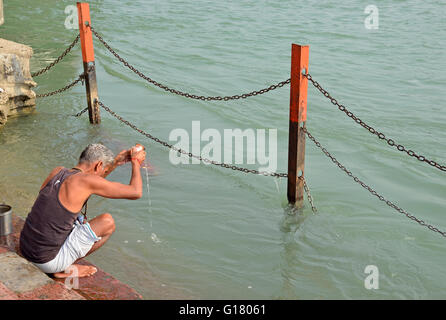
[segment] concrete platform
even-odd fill
[[[20,234],[25,220],[13,215],[13,227],[14,233],[6,236],[0,237],[0,300],[139,300],[143,297],[133,289],[114,278],[109,274],[101,270],[97,266],[98,271],[92,276],[85,278],[80,278],[72,279],[70,285],[74,285],[74,280],[77,280],[77,288],[70,289],[70,286],[65,286],[65,279],[52,279],[20,255],[19,244]],[[92,265],[92,264],[83,259],[79,263],[81,264]]]

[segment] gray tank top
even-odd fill
[[[63,168],[54,176],[40,192],[31,210],[26,219],[20,238],[20,249],[23,256],[28,260],[35,263],[45,263],[50,261],[55,258],[64,242],[72,230],[73,226],[78,214],[67,210],[60,202],[58,197],[60,188],[65,179],[74,174],[80,171],[74,171],[70,172],[69,169]]]

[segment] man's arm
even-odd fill
[[[41,190],[45,187],[52,178],[63,168],[63,166],[59,166],[59,167],[54,168],[43,183],[40,189]]]
[[[138,199],[142,197],[142,180],[140,172],[140,165],[138,160],[132,160],[132,174],[131,179],[129,185],[122,184],[117,182],[111,182],[101,177],[97,176],[90,175],[86,177],[86,182],[92,194],[95,194],[103,197],[117,199],[128,199],[133,200]]]

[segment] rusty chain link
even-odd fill
[[[78,78],[66,86],[57,90],[50,92],[42,94],[38,94],[37,93],[36,98],[39,98],[51,96],[65,91],[73,87],[80,82],[83,84],[85,76],[84,74],[80,74]]]
[[[137,69],[124,59],[110,47],[106,41],[96,32],[92,26],[90,26],[91,30],[98,40],[122,63],[128,68],[140,77],[144,79],[150,83],[166,91],[174,94],[188,98],[199,100],[208,101],[225,101],[232,100],[243,99],[254,96],[263,94],[276,89],[290,83],[291,80],[289,79],[270,86],[267,88],[262,89],[243,94],[230,96],[200,96],[196,95],[170,88],[169,87],[158,82],[145,75]]]
[[[310,192],[310,190],[306,182],[306,179],[302,176],[300,176],[299,179],[301,179],[303,182],[304,189],[307,195],[308,200],[311,206],[313,213],[317,213],[317,210],[314,204],[314,202]]]
[[[44,68],[39,71],[35,72],[31,74],[32,77],[36,77],[46,72],[63,59],[73,48],[79,40],[80,39],[80,35],[77,35],[77,36],[66,50],[55,60],[50,64]]]
[[[71,116],[77,117],[80,117],[81,115],[87,111],[88,111],[88,107],[85,108],[79,112]]]
[[[265,172],[261,172],[257,170],[238,167],[234,165],[231,165],[204,158],[199,155],[195,155],[180,148],[178,148],[164,141],[163,141],[140,129],[133,124],[118,115],[100,101],[96,99],[95,102],[99,104],[100,106],[114,117],[129,127],[150,139],[164,146],[187,156],[191,158],[195,158],[201,161],[221,167],[243,172],[267,176],[279,177],[283,178],[289,176],[285,173]]]
[[[379,200],[384,202],[390,207],[394,209],[408,217],[408,218],[429,229],[440,234],[444,237],[446,237],[446,232],[440,230],[432,225],[428,224],[424,221],[417,218],[403,209],[399,207],[378,193],[369,186],[362,181],[344,166],[329,152],[322,146],[320,142],[315,139],[308,131],[306,127],[301,128],[306,134],[309,138],[311,140],[315,143],[317,147],[321,149],[325,155],[343,171],[357,183],[367,190],[373,195],[377,197]]]
[[[378,131],[372,127],[366,124],[366,123],[356,116],[343,105],[338,103],[338,101],[334,98],[324,89],[321,86],[318,82],[313,79],[311,75],[307,73],[308,74],[303,74],[313,85],[316,88],[334,105],[338,107],[339,110],[343,112],[349,117],[353,119],[356,123],[360,125],[371,133],[375,135],[380,139],[386,141],[389,146],[397,148],[398,151],[405,152],[410,156],[416,158],[420,161],[425,162],[434,167],[442,171],[446,171],[446,165],[442,165],[432,160],[427,159],[425,156],[416,154],[414,151],[406,149],[403,145],[398,144],[392,139],[386,137],[383,133]]]

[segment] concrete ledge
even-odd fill
[[[98,271],[92,277],[82,278],[78,278],[79,289],[68,289],[64,283],[65,279],[52,279],[20,255],[19,246],[20,233],[24,224],[24,220],[14,215],[13,216],[13,227],[14,233],[0,238],[0,300],[141,300],[142,296],[133,289],[114,278],[109,274],[101,270],[97,266]],[[83,259],[77,263],[87,265],[93,265],[87,261]]]

